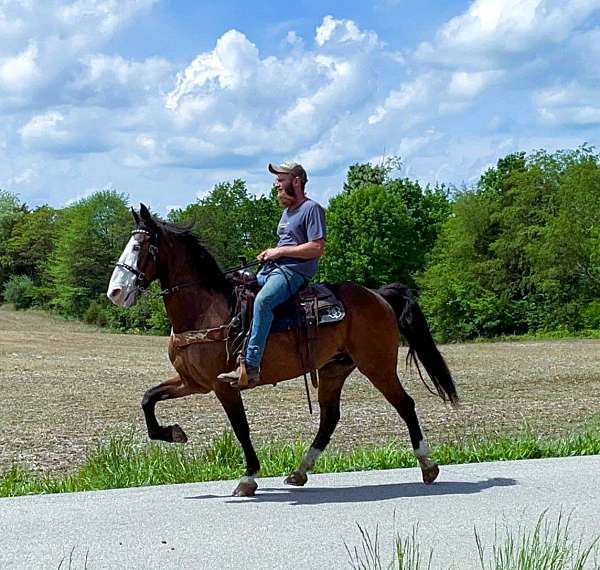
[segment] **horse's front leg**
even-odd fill
[[[232,496],[253,496],[258,488],[255,478],[258,474],[260,469],[260,464],[252,444],[250,437],[250,431],[242,398],[238,389],[235,389],[219,382],[215,382],[215,393],[222,405],[224,409],[236,436],[242,447],[245,456],[246,466],[246,470],[238,485],[234,491]]]
[[[155,407],[157,402],[163,400],[178,398],[192,394],[195,391],[177,375],[158,385],[148,390],[144,395],[142,402],[142,407],[145,417],[149,439],[166,441],[172,443],[185,443],[188,439],[184,431],[176,424],[168,426],[161,426],[158,422],[155,413]]]

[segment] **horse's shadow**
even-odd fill
[[[263,488],[253,497],[245,499],[254,502],[288,503],[292,505],[302,505],[369,502],[406,498],[423,497],[441,495],[457,495],[474,494],[493,487],[518,485],[515,479],[498,477],[474,482],[439,482],[433,485],[425,485],[421,483],[397,483],[335,488],[315,487],[297,488],[293,487],[277,488]],[[239,503],[241,499],[233,499],[229,497],[208,494],[190,497],[185,499],[227,499],[225,503]]]

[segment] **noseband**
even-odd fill
[[[144,273],[129,264],[119,262],[115,265],[132,273],[136,276],[136,280],[134,286],[142,293],[146,290],[149,284]],[[158,252],[158,246],[152,242],[149,247],[149,254],[155,262]],[[144,235],[152,237],[152,235],[149,231],[141,229],[136,229],[131,232],[131,236],[138,235]]]

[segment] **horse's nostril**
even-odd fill
[[[119,293],[120,295],[121,289],[119,288],[115,288],[110,292],[110,296],[114,298],[118,297]]]

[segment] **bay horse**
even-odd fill
[[[173,330],[169,343],[169,356],[177,374],[147,391],[141,402],[150,439],[181,443],[187,442],[187,436],[178,425],[160,426],[155,415],[155,406],[158,401],[213,391],[222,405],[245,455],[246,471],[234,491],[233,496],[253,496],[258,486],[256,480],[260,465],[251,441],[249,427],[240,390],[217,380],[218,374],[232,369],[224,339],[235,308],[234,288],[214,259],[188,226],[177,225],[154,219],[145,205],[141,204],[139,214],[132,210],[136,226],[112,274],[107,293],[109,300],[123,307],[131,307],[152,281],[159,280],[166,309]],[[346,316],[342,321],[320,327],[315,357],[320,379],[318,390],[320,422],[316,436],[298,468],[284,480],[287,485],[303,486],[308,480],[307,474],[329,442],[340,417],[340,396],[345,379],[357,368],[383,395],[406,423],[414,452],[426,484],[434,483],[440,469],[429,457],[430,452],[416,415],[414,401],[405,391],[397,375],[397,361],[401,332],[409,343],[409,356],[421,361],[440,397],[456,406],[458,398],[452,377],[434,342],[422,311],[406,286],[395,283],[374,291],[350,281],[330,285],[346,309]],[[306,372],[298,352],[295,331],[271,332],[265,349],[259,385],[268,385],[295,378]],[[187,331],[199,341],[181,346],[174,341]]]

